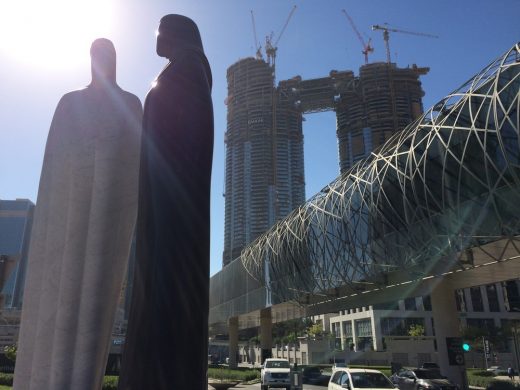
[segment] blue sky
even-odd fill
[[[250,10],[254,10],[258,37],[261,42],[272,30],[277,37],[293,5],[298,7],[278,45],[277,81],[300,75],[304,78],[325,77],[332,69],[357,71],[364,61],[360,43],[341,10],[345,7],[366,39],[371,37],[375,51],[370,57],[370,62],[385,61],[385,49],[381,31],[371,31],[370,25],[387,23],[393,28],[439,35],[437,39],[391,32],[390,45],[392,60],[402,67],[413,64],[431,67],[430,73],[422,78],[425,109],[464,82],[520,39],[520,0],[439,0],[432,2],[417,0],[297,0],[93,0],[89,1],[39,0],[3,0],[0,4],[0,124],[0,199],[29,198],[35,202],[48,128],[58,100],[66,92],[85,86],[90,80],[89,46],[93,39],[103,36],[114,41],[118,55],[118,82],[121,87],[135,94],[143,101],[151,82],[166,62],[155,55],[155,32],[160,17],[169,13],[182,13],[194,19],[199,26],[214,78],[215,143],[212,186],[211,275],[220,270],[224,231],[224,134],[226,127],[226,68],[236,61],[255,54]],[[334,113],[306,114],[304,125],[307,199],[337,176],[338,170]]]

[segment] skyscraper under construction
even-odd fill
[[[305,200],[302,114],[332,110],[336,112],[340,172],[344,173],[354,164],[382,144],[396,131],[400,130],[422,114],[422,90],[419,76],[427,73],[429,69],[416,67],[399,68],[393,63],[374,63],[361,66],[358,77],[351,71],[331,71],[328,77],[304,80],[299,76],[280,82],[276,88],[274,82],[273,67],[262,59],[246,58],[229,67],[227,73],[228,88],[227,107],[225,202],[225,237],[223,259],[224,266],[239,256],[242,249]]]

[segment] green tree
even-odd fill
[[[252,344],[256,345],[260,345],[261,341],[260,336],[258,335],[256,336],[254,336],[249,339],[249,343]]]
[[[17,349],[17,345],[15,344],[7,346],[4,347],[4,353],[6,357],[10,360],[14,362],[16,361]]]
[[[322,336],[324,332],[323,331],[322,325],[318,323],[319,324],[314,324],[307,329],[307,332],[309,336],[316,338],[316,337],[320,337]]]
[[[408,335],[412,337],[415,337],[424,336],[425,332],[424,326],[420,324],[411,324],[408,330]]]

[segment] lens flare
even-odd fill
[[[54,69],[61,69],[77,65],[82,62],[90,60],[88,56],[90,45],[95,38],[102,37],[110,38],[112,32],[113,12],[113,1],[93,0],[86,2],[75,2],[64,0],[51,0],[45,1],[31,0],[29,1],[6,1],[0,3],[0,36],[4,38],[0,39],[0,51],[2,56],[16,62]]]

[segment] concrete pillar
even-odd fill
[[[483,302],[483,306],[484,312],[490,313],[488,294],[487,296],[487,290],[485,285],[481,285],[483,286],[480,286],[480,290]]]
[[[428,315],[424,317],[425,325],[425,336],[434,336],[433,326],[432,321],[432,317]]]
[[[466,306],[466,312],[474,312],[473,307],[473,303],[472,301],[470,288],[464,288],[463,290],[464,298]]]
[[[229,368],[237,368],[237,363],[238,341],[238,317],[229,318],[228,323],[229,347]]]
[[[260,342],[262,354],[261,359],[262,365],[266,358],[270,357],[272,353],[272,315],[271,308],[267,308],[260,311]]]
[[[356,324],[355,320],[353,320],[351,321],[352,325],[352,337],[353,341],[352,341],[354,345],[354,351],[357,351],[358,347],[357,343],[357,339]]]
[[[339,324],[340,328],[340,332],[341,348],[344,352],[347,349],[346,342],[345,343],[344,326],[344,321],[340,321]]]
[[[467,383],[465,375],[465,366],[455,366],[449,365],[448,353],[446,337],[460,337],[459,318],[459,314],[456,309],[455,290],[450,282],[444,279],[440,279],[440,281],[434,286],[431,294],[432,308],[432,313],[434,320],[436,338],[439,362],[441,373],[457,384],[462,388],[465,388]]]
[[[382,336],[380,317],[373,311],[371,311],[372,316],[371,323],[372,333],[373,347],[374,351],[383,351]]]
[[[505,298],[502,286],[502,283],[495,283],[495,286],[497,294],[500,312],[506,312],[506,310],[504,298]]]

